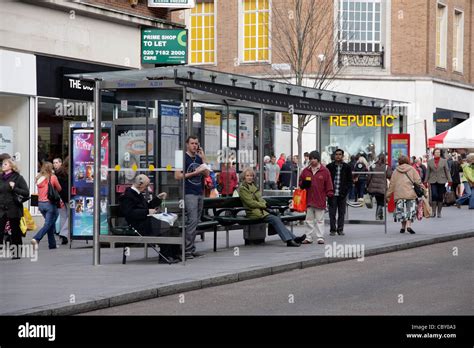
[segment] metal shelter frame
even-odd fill
[[[102,121],[101,112],[102,90],[142,93],[157,99],[162,95],[168,93],[181,95],[182,101],[181,114],[187,117],[181,117],[181,129],[191,133],[193,102],[205,102],[225,105],[229,115],[229,106],[259,108],[259,148],[258,161],[260,168],[263,163],[263,126],[264,110],[279,112],[287,112],[291,113],[293,126],[293,115],[320,115],[326,114],[341,115],[380,115],[382,109],[400,102],[389,100],[323,90],[293,85],[285,83],[187,66],[163,67],[150,69],[76,74],[68,75],[94,87],[94,103],[95,107],[94,130],[100,130]],[[100,265],[100,245],[99,241],[100,225],[100,204],[94,204],[93,247],[93,265]],[[94,180],[94,189],[95,203],[100,195],[100,180]],[[183,221],[182,239],[182,256],[184,262],[185,228]],[[100,161],[94,161],[94,173],[100,173]],[[260,170],[259,181],[260,190],[263,190],[263,170]],[[100,144],[100,131],[95,131],[94,139],[96,144]],[[100,147],[94,146],[94,158],[100,158]],[[181,131],[181,143],[184,147],[187,132]],[[291,140],[291,156],[293,156],[293,142]],[[185,161],[185,152],[183,148],[183,168]],[[186,181],[182,180],[183,194]],[[183,219],[185,214],[183,203],[182,207]],[[290,137],[293,140],[293,130]],[[227,133],[227,146],[229,141]]]

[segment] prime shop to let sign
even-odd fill
[[[147,64],[186,64],[187,58],[187,31],[180,29],[167,30],[159,29],[146,29],[142,31],[142,63]]]

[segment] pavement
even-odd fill
[[[25,258],[18,260],[0,257],[0,315],[72,315],[158,297],[246,280],[299,269],[347,260],[347,255],[325,255],[325,245],[312,244],[290,249],[276,236],[267,237],[265,245],[243,246],[242,231],[230,231],[230,248],[225,248],[225,232],[218,232],[218,252],[212,252],[212,233],[208,233],[205,242],[200,242],[198,236],[196,244],[197,251],[204,253],[204,257],[173,265],[159,264],[153,250],[149,251],[150,258],[144,259],[143,248],[132,248],[126,265],[121,265],[122,249],[101,249],[101,266],[92,266],[92,253],[91,242],[75,241],[71,250],[68,246],[48,251],[46,238],[41,242],[37,260]],[[474,237],[474,211],[465,206],[461,209],[449,207],[443,209],[443,218],[426,219],[413,225],[416,234],[399,234],[400,224],[389,221],[386,235],[382,225],[372,225],[352,224],[345,227],[345,236],[326,237],[326,245],[351,245],[364,247],[364,257],[459,239]],[[350,208],[350,219],[373,219],[376,211],[363,208]],[[303,225],[294,226],[295,235],[301,235],[306,231]],[[34,233],[29,232],[24,242],[29,241]]]

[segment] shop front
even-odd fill
[[[36,90],[36,84],[35,71],[36,67],[35,56],[31,54],[27,54],[14,51],[0,49],[0,134],[0,153],[7,153],[14,158],[21,173],[29,185],[31,185],[32,176],[30,174],[31,161],[32,157],[30,151],[32,143],[32,125],[34,125],[34,110]]]

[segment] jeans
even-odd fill
[[[272,181],[268,181],[264,183],[264,188],[268,190],[277,190],[278,188],[276,182]]]
[[[64,207],[59,209],[60,223],[60,230],[59,235],[64,237],[69,238],[69,205],[65,203]]]
[[[290,232],[292,231],[288,230],[279,217],[275,216],[276,215],[269,214],[262,220],[273,226],[275,230],[283,241],[286,242],[294,239],[296,237]]]
[[[366,178],[360,178],[359,176],[359,178],[355,185],[356,187],[356,198],[363,198],[365,192],[367,180]]]
[[[337,230],[342,231],[344,227],[344,222],[346,206],[346,196],[334,196],[328,198],[329,207],[330,227],[330,231],[336,232]],[[338,214],[337,223],[337,227],[336,224],[336,214]]]
[[[50,249],[56,248],[55,231],[55,223],[59,215],[58,207],[49,202],[39,202],[38,205],[39,209],[45,220],[43,227],[41,228],[33,238],[39,242],[47,233],[48,236],[48,244]]]
[[[474,195],[472,195],[473,188],[470,186],[469,182],[464,182],[464,192],[462,196],[456,200],[456,203],[462,205],[466,202],[469,202],[469,207],[470,209],[474,209]]]
[[[185,197],[186,226],[186,233],[185,237],[186,241],[185,252],[186,254],[194,253],[196,249],[194,244],[196,236],[196,229],[200,219],[203,209],[203,195],[186,194]]]

